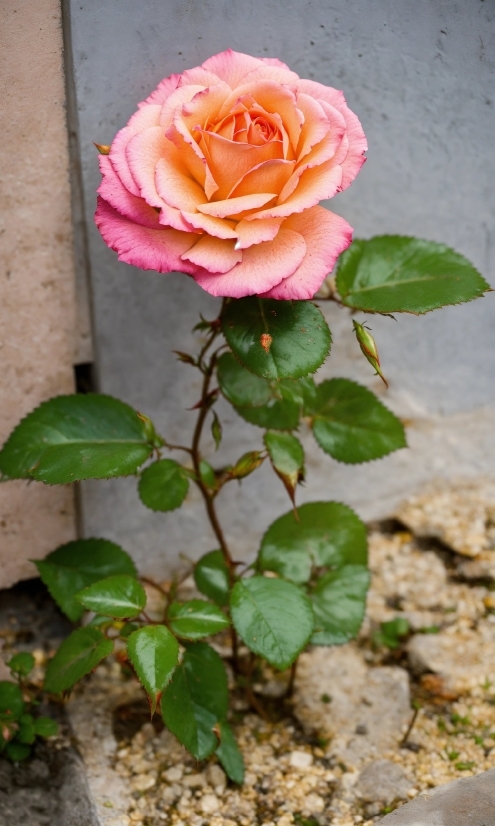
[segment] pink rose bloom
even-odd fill
[[[277,299],[307,299],[314,296],[341,252],[349,246],[353,230],[345,220],[316,204],[347,188],[363,165],[367,141],[357,116],[347,107],[343,93],[314,81],[301,79],[278,59],[252,57],[229,50],[207,59],[201,66],[164,79],[113,140],[109,155],[100,156],[102,178],[95,221],[107,245],[118,253],[119,259],[139,268],[161,272],[180,271],[191,275],[203,289],[215,296],[241,297],[254,294]]]

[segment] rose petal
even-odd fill
[[[329,133],[331,125],[324,110],[318,101],[305,94],[298,94],[297,99],[297,106],[303,112],[304,120],[297,149],[297,156],[298,162],[307,155],[314,146],[322,141]],[[342,135],[345,128],[345,121],[343,124]]]
[[[234,241],[217,238],[204,235],[188,251],[183,254],[182,258],[194,264],[198,267],[214,273],[225,273],[232,269],[237,263],[242,261],[243,255],[242,251],[234,249]]]
[[[211,57],[202,64],[202,68],[213,73],[228,84],[233,89],[238,86],[243,77],[249,72],[259,67],[261,60],[246,54],[233,51],[231,48],[225,51]]]
[[[227,140],[219,135],[201,130],[201,146],[205,155],[208,166],[219,188],[215,195],[218,201],[227,198],[236,185],[240,182],[246,173],[265,161],[274,159],[282,158],[282,146],[280,141],[273,141],[260,146],[251,146],[247,144]]]
[[[154,270],[162,273],[176,271],[190,273],[194,267],[190,263],[181,260],[181,255],[189,249],[196,239],[194,235],[167,228],[151,229],[135,223],[124,217],[99,196],[95,217],[95,222],[106,244],[117,253],[120,260],[145,270]]]
[[[127,144],[126,155],[130,170],[142,196],[150,206],[161,207],[164,201],[157,191],[155,177],[156,166],[161,157],[166,156],[168,152],[174,151],[178,155],[177,151],[166,138],[160,126],[154,126],[134,136]]]
[[[182,215],[187,222],[194,228],[199,230],[203,230],[213,237],[224,238],[237,239],[237,234],[234,222],[225,219],[213,217],[199,212],[194,213],[183,211]]]
[[[203,91],[204,86],[196,85],[180,86],[174,91],[168,97],[161,107],[159,123],[165,133],[172,124],[175,111],[177,110],[181,111],[182,106],[190,101],[199,92]]]
[[[101,183],[97,191],[110,205],[124,216],[141,225],[153,228],[159,228],[159,218],[155,209],[147,204],[142,198],[132,195],[122,183],[114,168],[109,156],[100,155],[99,160],[100,170],[103,176]]]
[[[295,149],[297,146],[304,117],[297,107],[295,94],[288,87],[282,86],[277,82],[265,80],[244,84],[236,88],[225,102],[220,112],[220,117],[224,116],[232,109],[239,98],[251,95],[258,104],[269,113],[275,113],[279,115],[289,135],[289,139]]]
[[[126,155],[126,149],[129,142],[134,136],[144,130],[155,126],[159,123],[160,109],[159,105],[150,105],[142,108],[132,116],[127,125],[117,133],[112,143],[109,156],[116,171],[126,188],[135,196],[139,196],[140,192],[130,171]]]
[[[318,166],[305,170],[301,175],[296,188],[288,198],[281,204],[264,209],[251,216],[250,220],[268,217],[287,217],[292,214],[301,212],[316,205],[320,201],[333,197],[336,192],[340,190],[342,178],[342,170],[340,166],[336,165],[330,160]]]
[[[194,278],[206,291],[215,296],[224,296],[238,298],[249,295],[264,293],[297,270],[304,258],[306,251],[306,242],[300,233],[282,227],[274,240],[249,247],[243,251],[243,260],[227,273],[223,274],[213,274],[204,270],[193,274]]]
[[[243,83],[247,83],[260,80],[271,80],[278,83],[293,84],[300,79],[298,75],[282,63],[278,64],[275,64],[263,66],[253,70],[246,75],[243,79]],[[262,58],[263,62],[266,59]]]
[[[182,74],[172,74],[172,75],[162,80],[157,87],[146,100],[138,104],[138,108],[142,108],[147,105],[152,104],[157,104],[161,106],[169,96],[177,87],[182,77]]]
[[[175,145],[179,152],[182,161],[184,165],[198,184],[204,187],[205,183],[206,163],[203,153],[194,139],[190,134],[183,122],[179,111],[174,117],[174,122],[166,132],[166,137]]]
[[[261,192],[278,192],[282,191],[284,186],[291,176],[295,165],[295,161],[279,160],[271,160],[260,164],[249,171],[229,194],[231,198],[255,194]]]
[[[208,87],[214,85],[222,80],[218,75],[199,66],[184,71],[180,77],[179,86],[190,85],[199,85],[204,87]]]
[[[282,218],[268,218],[256,221],[248,221],[243,219],[236,225],[235,230],[237,234],[238,240],[235,246],[236,249],[246,249],[253,245],[263,242],[273,240],[277,234],[284,219]]]
[[[298,232],[305,239],[307,250],[304,260],[293,274],[268,291],[262,296],[282,300],[299,300],[312,298],[318,290],[329,272],[331,272],[340,253],[348,247],[352,239],[352,227],[342,218],[318,205],[300,214],[293,215],[284,222],[283,229],[288,228]]]
[[[277,197],[275,193],[258,193],[260,194],[249,195],[236,198],[231,198],[227,200],[198,205],[199,212],[216,217],[223,218],[230,215],[237,215],[247,210],[257,209],[262,207],[271,200]]]
[[[173,157],[171,152],[165,156],[159,157],[155,165],[155,181],[157,193],[162,201],[177,209],[196,213],[197,206],[206,201],[204,190],[188,175],[178,156]]]

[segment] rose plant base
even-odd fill
[[[320,448],[337,462],[353,464],[376,460],[406,446],[403,423],[366,387],[340,377],[318,383],[313,377],[330,353],[332,336],[321,310],[311,299],[339,257],[334,281],[326,283],[325,297],[353,310],[371,314],[420,313],[481,297],[489,285],[465,258],[442,244],[412,238],[386,235],[352,243],[348,223],[316,204],[347,187],[361,168],[366,142],[358,119],[347,107],[342,93],[299,77],[277,60],[253,58],[230,51],[212,57],[201,66],[164,80],[107,148],[100,145],[102,174],[96,221],[105,241],[129,264],[160,271],[182,270],[210,293],[224,297],[218,318],[197,323],[198,352],[176,354],[180,361],[201,374],[202,393],[190,412],[196,419],[191,444],[170,444],[144,413],[104,394],[63,396],[48,400],[22,420],[0,451],[1,479],[27,478],[49,485],[136,475],[138,497],[150,510],[165,513],[181,506],[192,483],[198,487],[217,545],[190,568],[201,598],[179,599],[180,578],[164,586],[140,578],[126,550],[103,538],[80,539],[56,549],[37,565],[40,575],[66,616],[78,626],[49,661],[43,688],[51,694],[66,694],[110,654],[143,685],[151,708],[198,762],[215,754],[232,782],[243,783],[244,765],[229,719],[229,684],[225,661],[208,639],[230,640],[231,685],[263,719],[269,714],[255,686],[268,667],[283,673],[286,699],[293,693],[298,656],[308,644],[337,647],[357,637],[364,617],[369,578],[366,530],[358,516],[342,502],[297,502],[297,488],[305,479],[305,453],[296,433],[304,419]],[[249,476],[267,461],[288,494],[288,510],[265,531],[255,562],[248,567],[226,540],[215,504],[224,486]],[[204,427],[209,427],[217,449],[222,440],[222,426],[215,405],[222,395],[242,418],[263,430],[258,449],[241,455],[234,464],[214,466],[203,450]],[[371,329],[354,320],[357,344],[377,374],[386,381]],[[18,733],[19,723],[0,694],[0,720],[9,730],[0,750]],[[152,614],[149,589],[161,596],[161,611]],[[401,636],[395,624],[380,633]]]

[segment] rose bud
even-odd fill
[[[379,355],[375,340],[369,331],[366,327],[353,320],[354,329],[361,351],[388,388],[388,383],[381,370]]]

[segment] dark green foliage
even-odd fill
[[[84,588],[106,577],[119,574],[136,575],[134,563],[125,551],[113,542],[103,539],[83,539],[67,543],[51,553],[42,561],[34,561],[42,579],[57,603],[67,616],[75,623],[83,616],[84,608],[75,598],[75,594]]]
[[[196,564],[194,570],[194,579],[199,591],[211,599],[221,607],[227,606],[229,599],[229,572],[221,550],[216,550],[208,553],[201,558]]]
[[[147,626],[135,631],[129,636],[127,644],[127,652],[139,679],[148,694],[152,713],[154,713],[163,691],[170,680],[178,662],[179,652],[179,645],[172,633],[165,626],[159,625]]]
[[[237,631],[248,647],[255,653],[263,657],[272,665],[281,670],[288,668],[309,640],[314,626],[314,619],[311,605],[306,595],[295,585],[280,579],[256,576],[236,582],[231,594],[231,610],[233,623]]]
[[[142,585],[132,576],[122,574],[109,577],[92,584],[75,595],[76,599],[88,610],[118,619],[129,619],[138,616],[146,605],[146,594]]]
[[[90,478],[107,478],[132,474],[148,457],[159,440],[149,419],[140,415],[128,405],[112,397],[98,394],[78,394],[70,396],[60,396],[45,402],[23,419],[11,435],[0,453],[0,472],[9,478],[32,478],[50,484],[62,484]]]
[[[226,719],[228,708],[228,699],[227,678],[224,665],[218,654],[207,644],[199,642],[190,646],[186,651],[182,662],[176,669],[172,681],[163,693],[161,706],[164,722],[196,759],[201,760],[213,753],[218,745],[218,737],[215,731],[217,725]]]
[[[363,621],[366,603],[366,596],[369,585],[369,573],[365,565],[346,565],[337,570],[329,572],[319,579],[311,590],[310,595],[315,617],[315,631],[311,639],[312,643],[318,645],[340,645],[356,637]]]
[[[313,567],[327,566],[336,568],[345,565],[367,565],[367,547],[366,530],[364,524],[350,508],[338,502],[315,502],[304,504],[298,508],[298,519],[292,511],[279,518],[272,524],[263,537],[257,563],[258,569],[273,571],[285,578],[299,584],[309,582]]]
[[[481,296],[490,286],[467,259],[444,245],[419,239],[399,236],[378,236],[367,241],[355,240],[349,249],[339,259],[336,284],[343,302],[352,308],[370,312],[385,313],[405,312],[420,314],[445,306],[470,301]]]
[[[399,419],[379,401],[377,397],[365,387],[346,379],[332,379],[317,386],[311,412],[313,432],[318,443],[323,450],[338,461],[350,464],[360,463],[380,458],[406,445],[404,429]]]
[[[172,603],[168,611],[168,617],[173,633],[182,638],[190,640],[197,640],[207,636],[213,635],[227,628],[230,624],[225,614],[215,604],[199,599],[195,599],[183,603],[177,602]]]
[[[49,662],[46,673],[44,687],[47,692],[54,693],[60,693],[69,689],[77,682],[92,671],[99,663],[103,659],[113,651],[113,642],[105,637],[98,629],[90,627],[76,629],[61,645],[53,658]]]
[[[330,350],[331,338],[330,331],[319,309],[308,301],[280,301],[255,297],[248,297],[230,302],[222,315],[222,330],[229,345],[239,361],[253,373],[267,379],[296,378],[314,373],[326,358]]]
[[[171,511],[181,506],[187,494],[189,487],[189,481],[181,465],[170,459],[162,459],[147,467],[142,473],[138,487],[139,495],[144,505],[155,511]]]

